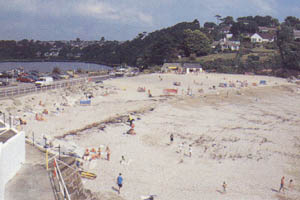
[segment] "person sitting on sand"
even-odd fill
[[[174,135],[172,133],[170,136],[170,143],[172,144],[174,140]]]
[[[152,96],[150,89],[148,89],[148,97],[151,98]]]
[[[125,164],[125,158],[123,154],[120,161],[120,164]]]
[[[134,120],[130,114],[128,117],[128,121],[130,124],[131,127]]]
[[[288,187],[290,190],[293,190],[294,186],[293,184],[293,180],[291,179],[290,179]]]

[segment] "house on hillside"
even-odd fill
[[[219,41],[215,41],[213,42],[211,47],[214,48],[216,48],[219,44],[221,49],[223,51],[225,50],[238,51],[240,46],[240,41],[232,41],[228,40],[225,38]]]
[[[300,30],[293,30],[294,38],[296,40],[300,40]]]
[[[187,74],[192,73],[196,73],[203,72],[203,69],[201,64],[197,63],[184,63],[182,67],[183,72],[182,70],[182,72]]]
[[[257,33],[253,34],[250,38],[251,42],[254,43],[272,42],[274,42],[275,36],[274,34],[268,33]]]

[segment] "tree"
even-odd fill
[[[218,15],[215,15],[216,20],[217,18],[217,23],[218,25],[221,18],[221,16],[217,14]]]
[[[210,51],[211,50],[210,46],[210,42],[207,36],[199,30],[197,30],[193,31],[189,29],[184,31],[185,38],[184,39],[184,47],[186,56],[190,56],[191,54],[195,54],[198,56],[207,55]]]
[[[214,28],[218,26],[213,22],[205,22],[204,24],[204,28],[208,29],[209,28]]]
[[[278,46],[282,62],[282,66],[287,69],[300,70],[300,43],[296,41],[294,41],[293,34],[293,30],[292,26],[282,25],[280,30],[277,31],[277,38],[276,42]]]
[[[294,27],[299,24],[300,24],[300,20],[297,18],[293,16],[289,16],[285,18],[284,24],[288,26]]]
[[[257,24],[259,26],[274,27],[278,26],[279,24],[278,19],[273,18],[270,16],[256,16],[255,15],[254,20]]]
[[[222,21],[221,25],[227,25],[228,26],[233,24],[234,22],[234,20],[232,16],[228,16],[224,18],[219,19]]]

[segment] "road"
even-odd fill
[[[27,94],[32,93],[49,90],[75,85],[82,84],[86,82],[91,81],[96,82],[105,80],[109,78],[114,78],[111,76],[107,75],[102,75],[104,76],[83,77],[64,80],[54,81],[54,83],[48,86],[42,87],[37,87],[32,83],[22,83],[16,82],[19,84],[16,86],[8,86],[0,88],[0,99],[7,98],[15,96],[23,95]]]

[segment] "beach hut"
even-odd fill
[[[183,72],[187,74],[192,73],[198,73],[203,72],[203,68],[202,68],[201,64],[197,63],[184,63],[182,69],[183,67]]]

